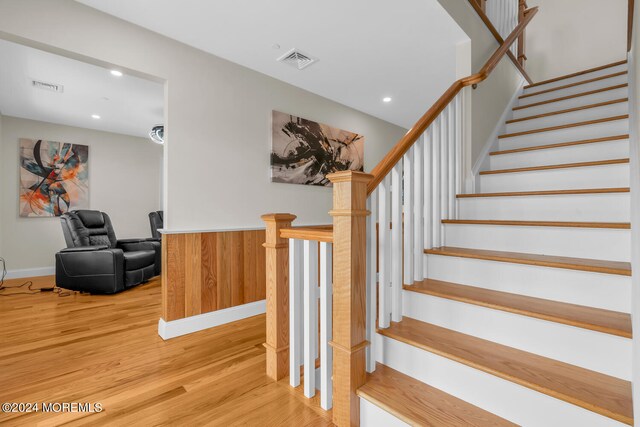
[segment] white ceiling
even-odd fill
[[[131,76],[114,77],[107,69],[10,42],[0,39],[0,112],[5,115],[142,137],[146,137],[152,126],[163,123],[164,88],[162,84]],[[64,85],[64,93],[58,93],[33,87],[32,80]],[[93,114],[99,115],[101,119],[92,119]]]
[[[320,1],[282,0],[77,0],[82,3],[205,51],[404,127],[410,127],[455,79],[455,44],[469,39],[436,0],[324,0]],[[294,47],[311,56],[319,58],[318,62],[301,71],[275,60]],[[381,101],[386,95],[393,98],[387,105]]]

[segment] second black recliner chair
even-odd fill
[[[155,276],[160,274],[161,258],[161,244],[151,239],[130,239],[118,240],[109,217],[106,213],[90,210],[78,210],[62,214],[61,221],[67,247],[56,254],[56,285],[62,288],[85,292],[105,294],[116,293],[144,282]]]
[[[159,230],[163,228],[163,211],[155,211],[150,213],[149,214],[149,218],[152,237],[153,238],[159,241],[161,240],[162,236]]]

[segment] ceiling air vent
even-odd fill
[[[64,89],[63,85],[45,82],[36,80],[32,80],[32,86],[40,89],[47,90],[59,93],[63,93]]]
[[[318,61],[318,59],[314,58],[302,53],[294,48],[276,60],[295,67],[301,70]]]

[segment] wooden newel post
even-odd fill
[[[288,375],[289,371],[289,252],[288,239],[280,237],[280,229],[290,227],[296,215],[277,213],[262,215],[262,219],[266,225],[266,241],[263,245],[266,251],[266,341],[264,345],[266,349],[266,370],[269,377],[277,381]]]
[[[526,40],[525,31],[519,36],[518,40],[517,49],[517,59],[520,65],[524,67],[526,59],[525,46]],[[519,0],[518,9],[518,23],[522,22],[525,16],[525,12],[527,8],[526,0]]]
[[[327,175],[328,179],[333,183],[333,210],[329,212],[333,218],[333,340],[331,344],[333,348],[333,423],[340,427],[359,425],[359,399],[356,395],[357,389],[364,384],[366,379],[365,364],[365,350],[369,343],[366,339],[366,218],[370,213],[366,210],[367,184],[374,176],[360,172],[345,171]]]

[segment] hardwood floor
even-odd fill
[[[0,402],[100,402],[105,410],[98,413],[48,413],[10,414],[0,412],[0,425],[130,425],[319,426],[331,426],[331,413],[323,411],[316,400],[306,400],[300,390],[289,388],[288,377],[276,383],[267,378],[265,371],[265,319],[263,315],[164,342],[156,333],[161,311],[160,279],[120,294],[108,296],[94,296],[78,294],[62,297],[50,292],[0,298]],[[34,281],[34,288],[45,287],[54,283],[50,277]],[[12,286],[22,281],[7,281],[6,285]],[[9,294],[17,290],[5,290],[1,294]]]

